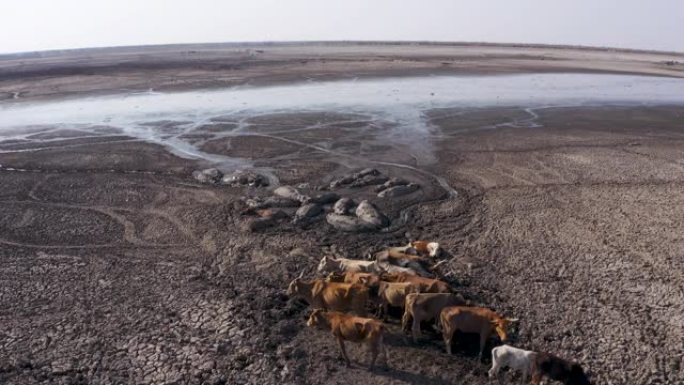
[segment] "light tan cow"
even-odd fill
[[[385,271],[377,265],[379,264],[375,261],[358,260],[343,258],[336,258],[328,256],[324,256],[321,260],[317,268],[318,273],[333,272],[355,272],[378,273]]]
[[[301,297],[311,306],[315,309],[319,309],[343,311],[352,311],[361,316],[366,315],[366,308],[369,298],[369,290],[365,285],[333,282],[328,282],[322,279],[316,279],[309,281],[302,280],[300,276],[291,282],[288,288],[287,295],[294,297]]]
[[[389,365],[389,356],[386,348],[383,342],[383,336],[385,331],[385,327],[380,321],[370,318],[364,318],[337,312],[324,311],[317,309],[312,312],[307,323],[308,326],[331,331],[333,335],[336,339],[347,366],[351,366],[344,343],[344,341],[348,341],[367,344],[370,356],[370,362],[369,369],[372,370],[380,350],[384,353],[386,365]]]

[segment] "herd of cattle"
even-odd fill
[[[439,244],[433,242],[417,241],[402,247],[392,247],[375,254],[373,260],[357,260],[324,256],[318,267],[318,273],[329,273],[326,278],[303,280],[303,273],[291,282],[288,288],[288,296],[304,299],[313,309],[307,322],[308,326],[331,331],[336,340],[347,367],[351,365],[345,349],[345,341],[363,343],[368,346],[371,371],[379,354],[383,352],[385,363],[389,367],[389,355],[383,341],[383,335],[388,331],[382,321],[375,318],[368,318],[367,313],[374,310],[377,317],[387,321],[390,308],[403,308],[402,327],[405,333],[410,330],[414,343],[418,343],[421,333],[421,323],[433,321],[436,329],[441,331],[447,352],[451,354],[452,341],[456,332],[479,334],[479,357],[482,358],[485,346],[491,336],[496,334],[503,343],[507,342],[509,326],[518,320],[506,318],[487,308],[475,306],[453,291],[448,283],[432,277],[435,270],[434,260],[440,252]],[[505,344],[492,349],[492,366],[488,373],[490,377],[498,377],[499,383],[503,382],[501,369],[507,367],[521,372],[524,384],[532,374],[532,384],[538,384],[544,377],[559,381],[566,385],[586,385],[590,383],[583,369],[576,363],[565,360],[549,353],[528,351]]]

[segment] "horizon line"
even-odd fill
[[[482,46],[520,48],[544,48],[571,49],[591,51],[658,54],[665,55],[684,55],[684,51],[674,51],[604,46],[565,44],[537,43],[495,42],[473,41],[419,40],[285,40],[281,41],[275,40],[265,40],[263,41],[235,41],[153,44],[99,46],[23,51],[0,53],[0,59],[11,57],[25,57],[73,53],[88,51],[120,50],[142,48],[166,48],[222,46],[248,47],[253,46],[284,46],[324,44],[335,45],[393,45],[454,46]]]

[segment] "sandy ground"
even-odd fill
[[[262,189],[206,186],[195,181],[190,172],[207,165],[178,157],[159,146],[105,133],[101,138],[73,139],[74,132],[50,133],[56,145],[27,152],[11,152],[32,147],[28,142],[0,142],[0,382],[11,384],[165,384],[487,384],[488,360],[480,364],[466,335],[450,357],[437,337],[416,345],[405,341],[394,320],[389,326],[390,369],[368,372],[359,365],[366,358],[358,348],[349,348],[356,367],[346,369],[330,336],[305,327],[306,307],[283,294],[288,282],[303,270],[312,276],[321,254],[331,251],[359,258],[372,250],[418,238],[439,240],[451,256],[441,271],[464,296],[521,320],[512,343],[530,349],[547,350],[581,362],[596,384],[684,384],[684,221],[683,106],[552,108],[537,111],[536,126],[518,124],[529,116],[521,109],[442,109],[429,111],[438,162],[415,170],[368,162],[368,153],[388,155],[393,149],[368,148],[343,116],[333,133],[328,126],[302,132],[297,130],[306,115],[275,116],[258,123],[278,124],[277,140],[245,136],[238,143],[208,142],[204,151],[246,157],[272,168],[283,184],[304,185],[309,192],[352,169],[373,166],[389,176],[402,176],[422,185],[418,192],[395,200],[375,200],[393,220],[392,232],[354,234],[338,232],[321,220],[305,225],[282,224],[254,232],[245,231],[242,196],[268,194]],[[552,71],[604,71],[683,76],[683,65],[664,63],[669,60],[682,61],[682,55],[538,47],[464,46],[340,45],[268,46],[158,48],[145,53],[131,49],[36,57],[13,57],[0,61],[0,90],[7,98],[32,99],[155,88],[165,90],[328,78],[433,73],[496,73]],[[345,154],[344,163],[332,155],[296,143],[323,143]],[[372,187],[338,190],[343,196],[374,197]],[[459,194],[451,198],[432,176],[442,176]],[[393,160],[412,167],[410,157],[393,154]],[[511,123],[491,131],[478,128],[499,123]]]

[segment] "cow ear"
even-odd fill
[[[580,365],[575,363],[575,364],[572,365],[571,370],[573,373],[578,374],[584,374],[584,371]]]

